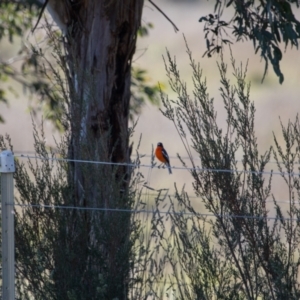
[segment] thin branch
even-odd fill
[[[45,9],[49,1],[50,0],[46,0],[43,5],[41,9],[36,23],[31,32],[34,33],[35,30],[39,23]]]
[[[151,0],[148,1],[163,15],[163,16],[173,25],[175,32],[179,31],[178,27],[174,24],[170,18]]]

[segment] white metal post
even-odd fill
[[[2,300],[15,300],[15,256],[14,233],[14,207],[13,205],[14,201],[13,174],[15,171],[14,157],[12,152],[8,150],[0,152],[0,164],[1,186],[1,197],[2,219]]]

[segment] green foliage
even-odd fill
[[[64,160],[68,155],[70,139],[68,129],[60,141],[56,143],[56,150],[47,147],[42,123],[40,133],[35,125],[33,134],[36,159],[16,159],[16,171],[14,175],[15,187],[15,218],[16,284],[17,299],[66,299],[70,300],[95,299],[114,299],[118,293],[124,295],[118,299],[144,299],[153,294],[159,299],[163,298],[160,280],[163,271],[158,263],[159,257],[157,250],[157,238],[149,233],[151,228],[155,229],[159,220],[157,213],[149,214],[143,212],[150,209],[142,198],[142,192],[145,181],[138,168],[131,169],[129,190],[120,197],[120,190],[123,184],[123,178],[116,182],[115,175],[122,166],[114,166],[99,164],[76,163]],[[73,186],[72,181],[75,164],[77,172],[86,177],[87,187],[84,191],[82,186]],[[0,135],[0,151],[13,148],[10,138]],[[160,204],[165,198],[163,191],[158,191],[154,206],[157,212]],[[93,189],[98,195],[94,201],[90,191]],[[137,151],[137,159],[131,163],[138,165],[140,158]],[[127,227],[131,234],[124,234]],[[109,204],[102,200],[109,199]],[[103,201],[108,206],[104,207]],[[76,197],[80,193],[82,197]]]
[[[31,28],[33,20],[36,16],[38,10],[37,9],[41,4],[37,1],[19,1],[12,3],[12,1],[0,1],[0,41],[7,40],[11,43],[13,43],[16,37],[22,37],[26,31]],[[15,72],[10,65],[0,60],[0,81],[7,81],[7,79],[15,76]],[[0,88],[0,103],[8,103],[7,93],[7,89]],[[0,123],[4,122],[4,118],[0,115]],[[22,55],[22,51],[20,51],[19,55]]]
[[[222,57],[219,65],[220,77],[220,94],[226,113],[226,120],[220,125],[214,105],[215,101],[209,96],[207,84],[200,67],[192,58],[189,48],[188,53],[193,74],[193,98],[189,95],[185,81],[180,76],[176,61],[167,53],[166,69],[170,85],[177,95],[177,100],[170,100],[162,93],[163,113],[174,125],[184,145],[192,167],[188,171],[193,179],[193,186],[196,196],[201,199],[201,203],[190,198],[184,189],[180,190],[177,185],[175,197],[171,198],[167,216],[162,218],[161,223],[157,228],[161,240],[160,245],[172,245],[166,249],[164,268],[172,268],[172,288],[177,299],[300,299],[299,276],[300,261],[299,254],[300,241],[299,204],[300,198],[299,171],[298,164],[300,160],[300,123],[298,117],[286,127],[282,125],[282,132],[285,145],[281,146],[274,134],[275,147],[269,147],[263,154],[259,153],[255,129],[255,107],[250,98],[250,85],[246,81],[246,68],[236,67],[236,63],[232,57],[232,68],[236,83],[231,83],[228,78],[229,68],[224,62]],[[272,190],[272,183],[276,180],[277,186],[281,175],[280,190],[286,192],[288,202],[285,206],[280,204]],[[279,171],[275,179],[272,171],[266,173],[268,164],[274,156]],[[193,159],[190,147],[197,153],[200,163]],[[165,229],[169,219],[171,231]],[[185,167],[186,162],[179,156]],[[187,139],[189,133],[191,141]]]
[[[7,104],[8,102],[6,98],[5,97],[5,93],[3,89],[0,89],[0,102]],[[3,117],[0,115],[0,123],[3,123],[4,121]]]
[[[39,1],[15,1],[17,2],[9,1],[4,1],[6,0],[0,2],[0,40],[4,38],[4,37],[8,37],[9,41],[12,43],[15,36],[22,37],[26,29],[30,29],[33,21],[36,16],[38,9],[41,5]]]
[[[149,22],[149,23],[144,24],[141,26],[140,27],[138,31],[138,34],[140,37],[144,37],[149,35],[149,30],[153,28],[153,24]]]
[[[8,39],[9,43],[13,43],[16,37],[22,37],[26,31],[31,27],[32,22],[35,17],[37,12],[37,8],[32,1],[24,1],[13,3],[10,1],[1,1],[0,6],[0,40]],[[14,78],[20,82],[21,80],[16,71],[13,67],[11,63],[1,61],[0,66],[0,81],[6,81],[10,78]],[[7,95],[7,91],[3,89],[0,89],[0,101],[8,103]],[[22,48],[18,55],[23,55],[24,53]],[[0,122],[5,121],[0,115]],[[29,13],[24,14],[24,10]]]
[[[47,148],[43,128],[40,134],[34,125],[34,137],[35,155],[41,159],[16,160],[15,185],[16,189],[15,230],[17,299],[67,299],[71,300],[80,299],[113,299],[121,289],[123,295],[122,299],[127,299],[127,295],[130,291],[136,295],[143,295],[145,284],[142,279],[148,267],[152,254],[143,235],[144,227],[138,214],[132,214],[128,211],[134,207],[138,210],[143,209],[143,205],[133,201],[141,194],[138,188],[142,181],[141,173],[133,175],[129,193],[121,197],[119,192],[122,184],[122,179],[118,183],[113,180],[118,168],[99,164],[87,164],[83,163],[77,166],[85,176],[88,172],[87,180],[99,194],[92,207],[89,190],[84,190],[80,203],[75,202],[79,187],[71,185],[69,178],[72,174],[74,163],[55,159],[67,156],[69,142],[68,131],[55,150]],[[12,144],[8,136],[5,138],[0,135],[0,150],[9,149],[13,150]],[[102,198],[110,199],[110,207],[104,208]],[[128,227],[129,222],[130,236],[119,229]],[[114,211],[113,208],[124,208],[120,211]],[[119,281],[125,277],[126,281]],[[116,248],[116,244],[122,247]]]
[[[149,80],[147,77],[147,71],[143,69],[140,69],[136,67],[133,67],[132,70],[131,92],[132,92],[131,96],[130,107],[130,118],[133,122],[134,116],[140,115],[143,105],[145,105],[147,100],[153,105],[159,105],[159,98],[158,96],[160,88],[158,84],[154,85],[149,85]]]
[[[65,66],[62,40],[59,34],[52,31],[50,26],[46,24],[46,30],[48,37],[44,42],[45,47],[41,47],[39,41],[37,45],[26,46],[29,42],[22,44],[17,57],[8,62],[4,61],[0,62],[0,81],[11,79],[16,81],[22,84],[24,90],[38,97],[38,101],[32,105],[31,110],[34,113],[42,111],[46,119],[50,119],[59,131],[64,130],[64,126],[61,122],[64,108],[68,100],[68,96],[66,92],[61,90],[55,83],[59,77],[59,82],[65,82],[67,79],[62,75],[66,68]],[[23,37],[26,31],[33,27],[41,5],[38,1],[24,1],[13,3],[6,1],[0,4],[0,40],[8,39],[12,44],[16,38]],[[130,117],[132,121],[135,116],[140,114],[143,106],[148,102],[154,105],[158,105],[159,100],[158,95],[159,91],[157,85],[151,85],[147,76],[147,71],[133,67],[132,72],[133,77],[131,90],[132,94],[130,106]],[[150,30],[153,26],[150,22],[141,27],[139,31],[139,36],[144,37],[148,35]],[[0,101],[8,103],[7,90],[0,89]],[[21,68],[13,66],[15,61],[21,61]],[[0,122],[4,121],[0,114]],[[49,52],[51,48],[53,52]]]
[[[280,68],[280,63],[283,55],[279,45],[283,43],[285,47],[289,46],[298,48],[298,40],[300,36],[300,23],[296,18],[294,14],[294,9],[300,7],[297,0],[286,1],[270,0],[250,1],[228,0],[224,1],[216,0],[214,11],[215,14],[211,14],[201,17],[199,22],[205,22],[204,30],[207,48],[205,55],[211,56],[215,52],[220,52],[224,44],[237,42],[249,39],[253,42],[255,53],[259,52],[265,63],[265,71],[263,77],[264,78],[268,69],[268,64],[271,63],[274,71],[278,77],[281,84],[284,80],[284,76]],[[228,21],[222,20],[223,12],[232,6],[234,12],[233,17]],[[228,38],[228,33],[229,29],[235,41]]]

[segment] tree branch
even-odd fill
[[[174,24],[170,18],[151,0],[148,1],[163,15],[163,16],[173,25],[175,32],[179,31],[178,27]]]

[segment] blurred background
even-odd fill
[[[177,98],[169,88],[162,56],[166,56],[166,49],[175,57],[182,76],[190,88],[192,87],[190,68],[183,35],[184,35],[193,54],[193,58],[200,63],[204,75],[207,79],[208,90],[211,97],[215,99],[215,107],[217,111],[220,124],[225,124],[225,118],[222,100],[219,93],[220,78],[216,62],[221,60],[217,54],[210,58],[202,56],[206,50],[203,29],[203,23],[199,23],[199,18],[213,11],[214,1],[184,0],[162,0],[155,2],[160,8],[179,28],[179,32],[175,33],[173,26],[149,1],[145,2],[142,20],[144,26],[151,22],[154,27],[149,32],[149,36],[139,39],[134,60],[134,65],[148,71],[148,78],[152,84],[161,83],[164,87],[164,91],[172,99]],[[254,55],[253,45],[249,42],[242,42],[232,45],[232,51],[237,64],[241,63],[245,66],[248,60],[248,79],[251,84],[251,99],[255,102],[256,110],[256,129],[260,151],[264,152],[273,142],[273,131],[282,143],[280,120],[286,125],[289,119],[293,121],[298,113],[300,85],[299,80],[299,68],[300,52],[295,49],[286,48],[281,65],[285,80],[281,86],[270,65],[265,81],[261,83],[264,70],[264,63],[258,55]],[[191,179],[186,170],[178,169],[181,165],[177,157],[177,153],[186,158],[187,154],[172,123],[161,114],[159,107],[146,103],[138,120],[133,139],[135,149],[141,136],[141,142],[138,153],[147,155],[140,160],[142,164],[151,165],[151,152],[158,142],[162,142],[169,154],[173,168],[173,174],[169,175],[167,169],[162,169],[141,167],[141,171],[144,175],[150,187],[156,189],[164,188],[169,189],[171,194],[174,189],[174,182],[178,182],[179,188],[186,184],[186,190],[193,196]],[[8,87],[12,83],[18,92],[19,96],[10,95],[9,106],[0,102],[0,111],[5,119],[5,123],[0,125],[0,134],[10,134],[16,153],[27,153],[33,151],[32,122],[29,109],[33,99],[15,83],[7,82]],[[0,60],[7,60],[16,56],[18,47],[16,39],[16,44],[0,43]],[[55,147],[54,138],[58,138],[59,134],[47,120],[44,124],[48,145]],[[228,48],[225,48],[224,57],[230,67],[230,54]],[[281,190],[279,184],[277,199],[285,197],[285,193]],[[36,115],[36,120],[41,123],[42,115]],[[32,35],[28,33],[27,39],[32,39]],[[270,165],[269,169],[274,169],[275,166]],[[229,75],[233,72],[229,69]]]

